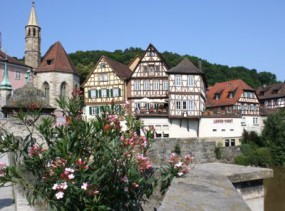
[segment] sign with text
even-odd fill
[[[220,124],[229,123],[233,123],[233,119],[215,119],[214,122],[214,124]]]

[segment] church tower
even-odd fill
[[[25,28],[25,64],[32,67],[34,69],[38,68],[40,64],[41,56],[41,51],[40,47],[41,41],[41,35],[40,33],[41,29],[39,26],[36,15],[35,8],[35,4],[33,1],[28,23]]]

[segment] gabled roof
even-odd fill
[[[44,72],[58,72],[73,73],[79,75],[74,65],[64,49],[60,42],[57,42],[51,46],[45,55],[39,67],[37,68],[35,72],[37,73]]]
[[[214,86],[208,88],[207,97],[207,107],[214,107],[223,106],[234,105],[240,98],[244,91],[250,91],[254,92],[256,91],[243,81],[239,79],[238,80],[234,80],[223,82],[219,82],[214,84]],[[214,99],[216,94],[220,95],[218,100]],[[229,99],[229,93],[231,93],[232,91],[233,97]]]
[[[120,79],[125,80],[129,79],[130,75],[131,77],[132,72],[129,68],[128,66],[114,60],[113,60],[106,56],[102,56],[105,60],[111,67]]]
[[[105,60],[103,61],[108,63],[108,64],[119,78],[122,80],[128,80],[130,77],[132,73],[128,66],[114,60],[108,57],[103,55],[97,62],[97,63],[94,69],[98,66],[101,60]],[[83,82],[82,86],[84,86],[90,77],[93,73],[93,71],[91,71],[88,76],[87,76],[85,81]]]
[[[276,83],[274,84],[268,85],[261,87],[257,88],[256,91],[257,95],[260,100],[271,99],[276,98],[285,97],[285,83]]]
[[[189,59],[185,57],[180,63],[166,72],[166,73],[181,74],[197,74],[201,75],[204,73],[194,65]]]
[[[31,68],[31,67],[24,64],[20,61],[12,57],[11,57],[2,51],[0,49],[0,61],[3,62],[8,61],[6,62],[10,63],[23,66]],[[7,57],[7,61],[6,59]]]
[[[164,64],[168,70],[169,68],[169,67],[165,60],[158,50],[154,47],[154,45],[150,43],[146,50],[145,51],[143,55],[140,59],[138,63],[137,61],[137,65],[135,66],[133,71],[132,74],[133,75],[136,69],[140,64],[142,60],[146,55],[149,50],[152,49],[154,50],[152,51],[155,51],[158,56]]]

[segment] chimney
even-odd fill
[[[203,72],[202,67],[202,61],[200,59],[198,62],[198,69]]]

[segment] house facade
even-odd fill
[[[127,66],[111,59],[106,56],[102,56],[97,63],[93,71],[89,75],[86,80],[82,85],[84,89],[84,105],[85,103],[84,113],[87,119],[93,118],[101,112],[104,106],[109,105],[114,105],[114,109],[119,111],[123,105],[127,100],[127,82],[132,72]]]
[[[261,106],[267,109],[273,109],[284,108],[285,106],[285,83],[274,83],[276,84],[269,85],[265,85],[261,87],[256,89],[256,93],[259,99]]]

